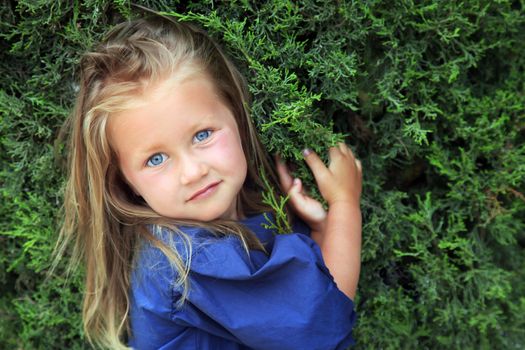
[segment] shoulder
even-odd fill
[[[194,248],[216,238],[212,233],[204,229],[195,227],[183,227],[176,229],[152,225],[147,227],[155,241],[151,241],[141,237],[137,245],[130,273],[130,291],[131,315],[134,322],[133,327],[140,327],[143,323],[161,319],[170,320],[177,301],[184,288],[184,283],[181,282],[182,271],[191,264],[192,258],[196,253]],[[216,246],[210,242],[209,246]]]
[[[244,249],[239,239],[234,236],[218,236],[209,229],[195,226],[182,226],[171,228],[152,225],[148,228],[155,241],[140,239],[135,254],[132,269],[133,281],[143,284],[148,283],[161,286],[167,290],[173,286],[173,282],[177,280],[181,266],[188,266],[192,269],[200,270],[199,266],[204,265],[225,263],[227,259],[236,255],[241,256]]]
[[[320,252],[315,243],[308,237],[309,231],[308,227],[301,223],[296,223],[293,228],[295,233],[283,235],[277,235],[268,227],[273,219],[272,215],[259,214],[240,221],[256,235],[266,248],[268,254],[257,250],[247,250],[238,237],[234,235],[218,236],[209,229],[196,226],[180,226],[175,229],[153,225],[149,227],[150,231],[157,240],[157,244],[143,240],[139,244],[139,248],[136,252],[133,269],[133,281],[156,285],[163,288],[166,294],[171,293],[170,288],[177,287],[174,283],[179,277],[177,266],[163,250],[169,250],[178,259],[180,264],[188,265],[192,274],[225,278],[251,274],[268,262],[269,255],[276,255],[283,258],[322,260]],[[159,248],[160,243],[163,249]]]

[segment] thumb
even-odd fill
[[[302,193],[302,183],[300,179],[298,178],[294,178],[292,184],[291,188],[289,189],[288,194],[291,196],[295,196]]]
[[[290,203],[292,207],[301,219],[305,221],[310,227],[314,227],[312,225],[318,226],[326,217],[326,212],[322,206],[318,201],[314,200],[307,195],[303,191],[303,185],[301,180],[296,177],[293,181],[292,186],[288,192],[289,198]]]
[[[302,183],[300,179],[298,178],[294,178],[292,184],[291,188],[289,189],[288,194],[290,198],[291,203],[294,207],[299,208],[303,198],[304,197],[302,193]]]

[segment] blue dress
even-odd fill
[[[193,227],[180,228],[192,238],[192,256],[189,280],[190,289],[187,299],[182,307],[177,307],[182,288],[175,285],[176,273],[171,267],[167,259],[158,249],[147,243],[142,246],[131,276],[130,305],[131,336],[128,344],[135,349],[220,350],[261,349],[275,350],[302,349],[314,350],[345,349],[353,342],[351,332],[356,318],[353,302],[338,289],[323,261],[319,247],[309,236],[309,229],[304,225],[294,224],[294,234],[277,235],[260,225],[267,221],[262,214],[245,219],[241,222],[251,229],[264,244],[268,253],[251,250],[248,256],[237,237],[215,237],[204,229]],[[158,237],[168,243],[169,230],[164,230]],[[178,248],[182,246],[176,235],[171,244]],[[186,252],[178,250],[184,257]]]

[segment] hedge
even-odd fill
[[[144,7],[198,23],[222,44],[248,79],[253,100],[253,115],[269,153],[279,152],[297,165],[296,173],[312,186],[312,179],[301,159],[301,148],[310,147],[324,155],[329,145],[345,140],[362,161],[364,170],[362,271],[356,306],[359,316],[355,331],[356,349],[525,349],[525,1],[473,1],[285,1],[138,1],[134,4],[126,0],[50,1],[4,1],[0,9],[0,194],[0,348],[35,349],[88,349],[81,327],[82,270],[65,279],[62,266],[53,277],[45,279],[57,233],[64,180],[64,143],[59,129],[72,107],[77,86],[77,61],[111,26],[125,19],[144,16]]]

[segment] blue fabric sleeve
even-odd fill
[[[249,256],[236,237],[227,237],[215,240],[210,244],[195,245],[191,265],[189,296],[182,308],[175,308],[181,290],[173,286],[172,294],[174,307],[171,316],[172,321],[181,326],[196,327],[219,337],[243,344],[254,349],[344,349],[353,342],[351,332],[355,319],[353,302],[338,289],[323,261],[318,245],[306,235],[295,233],[277,236],[267,245],[268,255],[258,251],[250,251]],[[191,236],[199,236],[199,229],[192,229]]]

